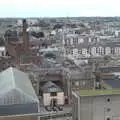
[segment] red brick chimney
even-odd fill
[[[28,51],[29,45],[29,39],[27,29],[28,25],[27,24],[26,19],[23,19],[23,38],[24,50],[27,51]]]

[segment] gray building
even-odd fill
[[[27,75],[24,73],[14,68],[11,67],[1,73],[0,74],[0,117],[3,116],[13,116],[12,120],[13,119],[15,118],[13,117],[17,115],[18,116],[28,115],[29,116],[28,114],[36,114],[40,112],[39,107],[39,101],[37,97],[30,81]],[[20,119],[19,117],[18,119]],[[29,117],[28,119],[30,119]],[[37,117],[36,118],[37,120]]]
[[[73,102],[73,120],[120,120],[120,90],[89,90],[82,90],[80,91],[74,92],[74,91],[72,92]]]

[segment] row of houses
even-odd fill
[[[97,46],[92,46],[85,48],[80,47],[78,48],[66,48],[66,55],[69,55],[76,56],[76,57],[81,55],[88,56],[89,55],[96,56],[111,55],[120,55],[120,46],[119,45],[113,46],[112,47],[108,46],[105,47],[101,45],[95,45]]]
[[[79,45],[80,44],[78,44],[74,46],[73,45],[71,46],[67,46],[63,47],[65,48],[65,54],[67,55],[71,55],[75,57],[76,55],[76,57],[81,55],[88,56],[88,55],[97,56],[112,55],[120,55],[120,46],[119,42],[110,42],[112,41],[104,43],[99,43],[85,44],[83,43]]]

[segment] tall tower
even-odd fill
[[[27,51],[28,51],[29,45],[29,41],[28,38],[29,40],[27,29],[28,25],[27,24],[26,19],[23,19],[23,38],[24,50]]]

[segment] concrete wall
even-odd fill
[[[50,93],[44,93],[43,96],[43,102],[45,106],[50,105],[51,101],[51,99],[55,98],[56,100],[57,98],[57,104],[59,105],[63,105],[64,103],[64,93],[63,92],[59,92],[58,91],[57,96],[52,97],[54,96],[50,96]]]
[[[110,118],[112,120],[113,116],[115,119],[116,115],[118,118],[120,115],[120,94],[119,96],[115,95],[111,95],[113,96],[107,96],[91,97],[85,97],[81,99],[81,103],[80,106],[81,104],[80,108],[81,120],[107,120],[107,118]],[[107,101],[108,97],[110,100],[110,102]],[[110,111],[107,110],[109,109]]]
[[[105,98],[107,97],[94,97],[92,101],[93,103],[93,108],[91,110],[93,116],[93,120],[97,120],[95,119],[100,120],[104,120],[104,116],[105,116],[104,112]]]
[[[107,118],[110,118],[110,120],[120,120],[120,95],[111,95],[109,96],[105,95],[107,96],[103,96],[89,97],[81,97],[79,103],[81,104],[79,105],[77,104],[76,106],[74,102],[74,110],[75,108],[78,112],[80,107],[80,110],[80,111],[77,118],[79,119],[77,120],[107,120]],[[107,99],[110,99],[110,102],[107,101]],[[75,117],[73,117],[74,119],[72,120],[76,120]],[[79,107],[77,107],[78,105]]]
[[[72,114],[73,120],[78,120],[79,111],[78,110],[78,96],[76,96],[72,91]]]
[[[92,103],[91,105],[92,101],[89,97],[89,99],[83,98],[85,99],[81,99],[80,104],[80,120],[93,120],[92,117],[91,111],[92,107]]]

